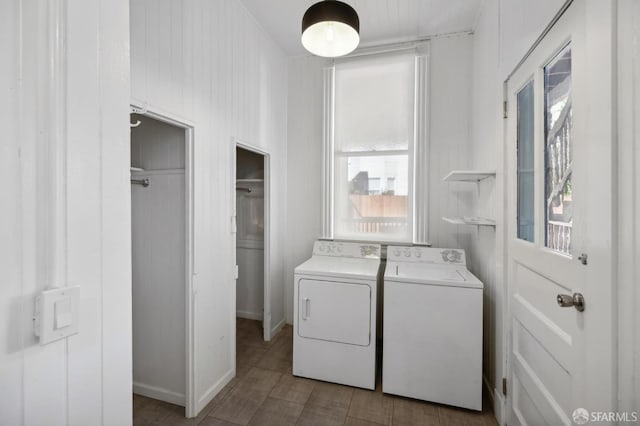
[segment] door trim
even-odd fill
[[[136,109],[138,114],[181,128],[185,131],[185,237],[185,336],[185,354],[186,358],[185,369],[186,374],[185,399],[185,417],[190,418],[195,417],[198,411],[197,384],[196,378],[197,364],[196,352],[195,305],[195,298],[196,290],[193,283],[193,278],[197,273],[195,266],[194,225],[194,139],[195,127],[193,123],[183,118],[146,105],[133,99],[129,105]]]

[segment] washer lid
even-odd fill
[[[401,262],[394,262],[392,261],[387,263],[385,274],[384,278],[385,282],[401,282],[421,284],[426,284],[472,288],[483,288],[483,283],[465,268],[459,266],[449,265],[434,265],[417,263]]]
[[[375,280],[378,273],[380,263],[379,259],[352,258],[321,256],[314,256],[302,264],[295,268],[295,273],[299,274],[319,276],[329,276],[351,278],[359,279],[360,278]]]

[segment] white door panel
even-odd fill
[[[505,177],[507,198],[506,245],[510,341],[508,358],[509,410],[508,424],[536,424],[571,425],[574,409],[584,408],[590,411],[608,411],[611,400],[595,385],[598,381],[611,392],[612,365],[608,363],[613,350],[612,345],[597,340],[611,320],[611,306],[606,302],[613,283],[597,279],[607,275],[609,254],[601,246],[610,244],[611,234],[604,239],[602,229],[610,225],[596,219],[595,210],[607,211],[610,199],[605,186],[611,182],[612,165],[605,161],[595,167],[589,146],[601,144],[611,147],[611,139],[596,138],[594,128],[606,125],[606,120],[594,120],[594,111],[599,110],[606,114],[606,106],[594,101],[592,86],[607,84],[607,76],[594,73],[593,64],[602,52],[587,49],[587,21],[599,4],[587,0],[573,2],[507,82],[508,110],[505,152],[507,156]],[[586,301],[584,311],[558,305],[557,295],[582,293]],[[583,252],[600,258],[584,264],[579,258]]]
[[[368,285],[306,279],[301,279],[298,283],[298,333],[302,337],[363,346],[368,346],[370,341],[371,289]]]

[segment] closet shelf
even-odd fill
[[[236,179],[236,182],[239,183],[263,183],[264,181],[264,179]]]
[[[131,172],[141,172],[146,171],[142,168],[131,166],[130,169]]]
[[[487,178],[496,176],[496,172],[494,171],[463,170],[453,170],[443,178],[443,181],[477,182],[481,181]]]
[[[475,217],[443,217],[442,219],[446,222],[457,225],[466,225],[487,226],[496,226],[495,220],[483,218]]]

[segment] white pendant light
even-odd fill
[[[302,35],[301,40],[304,47],[313,54],[324,57],[336,57],[345,55],[353,51],[359,45],[359,19],[355,10],[346,3],[335,0],[325,0],[312,5],[305,13],[302,20]]]

